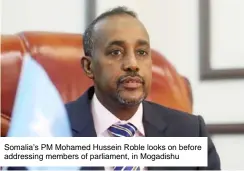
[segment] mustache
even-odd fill
[[[131,72],[127,73],[127,74],[120,77],[119,78],[117,82],[117,86],[118,85],[124,81],[127,77],[130,77],[140,79],[141,83],[144,84],[145,84],[145,81],[143,77],[141,76],[136,72]]]

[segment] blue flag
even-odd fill
[[[33,59],[28,55],[23,58],[23,64],[18,86],[17,91],[16,97],[13,110],[11,123],[8,134],[8,137],[71,137],[72,133],[70,128],[68,116],[66,111],[62,100],[60,95],[58,91],[49,78],[47,74],[40,64],[39,64]],[[47,169],[56,170],[60,168],[53,167],[47,168],[49,167],[33,168],[33,167],[28,170],[34,169],[49,170]],[[67,168],[62,167],[62,169],[71,169],[66,167]]]

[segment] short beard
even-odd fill
[[[117,91],[116,96],[120,104],[131,107],[138,105],[143,101],[146,99],[146,93],[143,93],[143,96],[138,100],[127,100],[121,97],[120,95],[120,91]]]

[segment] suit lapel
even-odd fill
[[[167,126],[168,126],[163,117],[158,112],[156,106],[153,106],[156,108],[152,108],[153,105],[149,102],[145,101],[143,103],[143,123],[145,131],[145,136],[148,137],[165,137],[165,131],[167,130]]]
[[[152,108],[153,105],[149,102],[145,101],[144,103],[143,101],[143,123],[145,131],[145,136],[148,137],[166,137],[167,126],[168,126],[161,114],[157,113],[160,111],[157,111],[157,106],[154,106],[154,108]],[[170,168],[160,167],[147,167],[147,170],[166,170]]]

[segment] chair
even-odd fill
[[[86,77],[80,65],[80,60],[83,54],[84,54],[82,46],[82,35],[67,33],[49,32],[33,31],[31,32],[23,32],[12,35],[1,35],[1,69],[1,117],[1,136],[5,136],[9,127],[18,81],[21,69],[22,60],[25,53],[30,53],[33,58],[42,65],[58,90],[62,98],[64,103],[77,99],[87,88],[93,84],[91,80]],[[149,95],[148,100],[150,100],[168,107],[184,111],[191,113],[192,109],[192,102],[190,85],[187,79],[179,74],[164,56],[152,49],[153,67],[153,80],[151,93]]]

